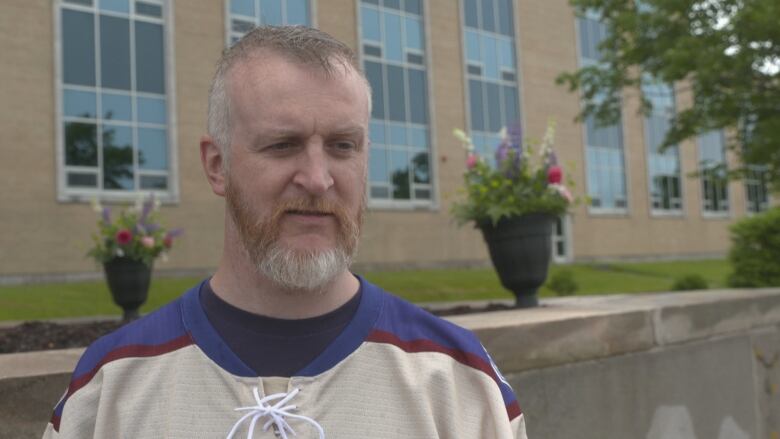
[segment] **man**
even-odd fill
[[[370,89],[351,50],[321,31],[302,27],[267,27],[254,30],[222,55],[209,96],[209,134],[201,139],[201,160],[212,191],[226,199],[223,256],[215,274],[171,304],[93,343],[80,360],[66,394],[57,406],[44,437],[189,437],[408,438],[525,438],[525,423],[515,397],[476,338],[470,332],[437,318],[350,273],[349,267],[357,246],[366,193]]]

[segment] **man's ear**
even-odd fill
[[[200,153],[202,165],[208,181],[211,186],[213,191],[216,195],[225,196],[225,173],[223,167],[223,163],[224,159],[222,150],[214,141],[212,137],[208,135],[203,135],[200,141]]]

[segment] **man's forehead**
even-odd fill
[[[309,60],[304,60],[299,57],[270,48],[258,48],[235,60],[229,69],[228,74],[232,79],[241,76],[243,80],[247,76],[271,76],[282,68],[293,68],[302,70],[314,75],[321,75],[333,78],[348,78],[354,75],[359,75],[353,66],[346,60],[334,55],[325,61],[318,58],[313,58]]]

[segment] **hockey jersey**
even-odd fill
[[[258,377],[224,344],[203,311],[196,286],[175,301],[95,342],[87,349],[77,365],[68,388],[56,407],[43,438],[214,438],[219,437],[288,438],[526,438],[524,419],[514,393],[476,337],[470,332],[381,290],[361,278],[362,295],[358,311],[342,333],[313,361],[291,377]]]

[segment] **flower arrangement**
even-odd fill
[[[465,200],[454,203],[452,212],[457,222],[461,225],[473,221],[477,227],[491,223],[495,226],[501,219],[535,213],[543,213],[555,216],[563,214],[576,200],[568,188],[573,186],[571,179],[567,179],[567,186],[563,182],[563,170],[552,147],[554,139],[555,124],[551,121],[539,146],[538,159],[533,158],[533,143],[524,144],[519,127],[503,128],[500,133],[501,140],[495,152],[495,166],[491,166],[484,158],[475,154],[471,139],[461,130],[457,129],[452,133],[463,143],[466,150],[465,195]]]
[[[105,263],[117,258],[125,258],[141,261],[149,267],[158,256],[162,256],[164,260],[173,244],[173,240],[182,233],[182,229],[174,229],[167,231],[160,225],[158,218],[160,202],[152,195],[144,200],[139,198],[133,208],[121,210],[112,220],[111,208],[102,206],[97,200],[93,201],[93,209],[102,216],[98,219],[99,233],[93,234],[94,246],[87,254],[100,263]]]

